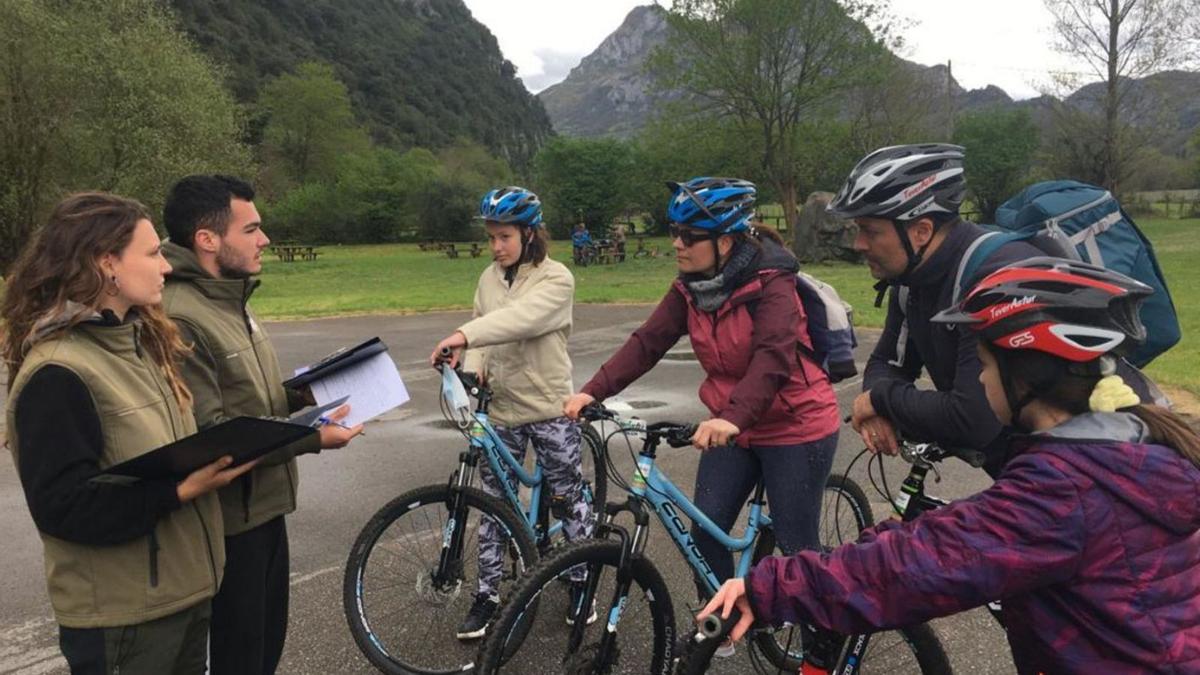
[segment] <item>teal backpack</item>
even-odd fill
[[[1174,304],[1151,244],[1110,193],[1102,188],[1074,181],[1062,180],[1038,183],[1027,188],[1001,205],[996,214],[997,225],[991,227],[992,231],[976,240],[964,255],[955,279],[955,300],[975,282],[976,271],[995,251],[1008,242],[1025,240],[1051,255],[1079,260],[1119,272],[1149,285],[1156,291],[1143,304],[1140,315],[1148,334],[1147,341],[1126,358],[1140,369],[1181,340],[1181,332]]]

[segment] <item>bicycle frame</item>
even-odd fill
[[[472,414],[477,427],[471,431],[470,447],[485,459],[491,472],[499,480],[505,499],[524,520],[530,533],[538,540],[543,533],[538,533],[538,522],[541,504],[544,473],[540,461],[536,463],[533,472],[528,471],[515,457],[490,423],[486,412],[477,411]],[[473,466],[465,456],[460,463],[459,485],[464,486],[470,483],[473,477]],[[518,496],[519,484],[532,489],[528,507],[522,504]],[[562,522],[555,522],[546,528],[545,536],[552,536],[562,529]],[[510,473],[504,469],[510,470],[517,481],[510,480]]]
[[[637,468],[630,486],[630,496],[624,504],[609,503],[606,507],[606,515],[600,536],[615,534],[621,539],[624,550],[608,618],[607,629],[601,638],[599,653],[610,659],[618,624],[625,608],[632,578],[626,570],[631,558],[642,553],[650,520],[644,505],[650,504],[682,555],[712,595],[722,584],[697,548],[691,533],[679,514],[680,510],[695,521],[699,527],[731,551],[741,553],[734,573],[743,577],[748,571],[761,529],[772,522],[763,511],[764,484],[760,481],[755,490],[745,531],[741,537],[735,538],[722,530],[695,506],[655,464],[657,440],[647,442],[637,461]],[[634,517],[636,528],[631,538],[624,528],[613,524],[615,514],[628,510]],[[589,581],[583,597],[583,603],[590,603],[594,596],[598,580],[593,567],[588,573]],[[573,651],[581,644],[584,622],[578,620],[572,628],[569,646]]]
[[[651,504],[658,518],[687,562],[704,582],[711,594],[718,590],[722,582],[716,576],[696,546],[693,536],[678,513],[682,511],[702,530],[732,552],[741,554],[735,567],[735,577],[746,576],[752,561],[752,550],[761,529],[771,523],[770,517],[763,512],[763,487],[760,481],[750,504],[750,511],[743,536],[735,538],[717,526],[657,467],[653,456],[642,455],[639,459],[632,487],[633,494]]]
[[[949,501],[927,494],[925,490],[925,484],[928,471],[934,469],[934,464],[952,453],[935,444],[916,444],[906,442],[902,443],[902,457],[910,463],[910,472],[901,485],[901,493],[892,506],[905,523],[917,519],[921,514],[949,505]],[[1007,632],[1007,628],[1004,622],[1000,600],[989,601],[985,606],[995,621]],[[978,466],[974,462],[968,461],[973,465]]]
[[[459,454],[459,467],[454,479],[454,489],[447,504],[450,517],[444,531],[438,565],[431,575],[435,583],[441,586],[448,586],[461,580],[463,573],[462,555],[465,544],[465,504],[463,489],[471,485],[480,455],[484,456],[489,468],[501,486],[504,497],[521,519],[527,530],[540,546],[563,528],[562,521],[549,523],[547,504],[542,495],[544,473],[540,461],[535,463],[534,471],[530,472],[518,461],[490,423],[487,412],[491,393],[474,383],[471,388],[478,399],[478,405],[470,417],[469,449]],[[509,476],[508,468],[519,483],[532,489],[528,509],[521,503],[518,493],[519,487]]]

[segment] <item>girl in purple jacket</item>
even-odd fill
[[[1180,418],[1160,407],[1146,406],[1114,372],[1116,357],[1146,337],[1138,309],[1151,288],[1101,267],[1039,257],[1000,270],[983,279],[961,304],[944,312],[934,320],[975,331],[980,338],[981,378],[990,406],[1001,421],[1026,433],[1015,438],[1004,470],[990,489],[907,523],[888,521],[863,533],[861,540],[823,554],[808,552],[763,560],[744,578],[727,582],[700,615],[739,608],[741,616],[731,635],[738,640],[755,620],[767,624],[808,621],[845,634],[891,629],[963,611],[1000,598],[1016,666],[1020,673],[1200,672],[1200,438]]]

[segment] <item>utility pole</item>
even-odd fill
[[[949,141],[953,139],[955,128],[955,104],[952,86],[953,81],[952,72],[952,60],[947,60],[945,88],[946,104],[945,103],[946,115],[946,123],[947,135],[946,140]]]

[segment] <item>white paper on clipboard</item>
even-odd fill
[[[343,397],[349,397],[350,413],[341,423],[347,426],[353,426],[379,416],[409,401],[410,396],[389,353],[385,351],[312,382],[309,386],[318,405],[324,405]]]

